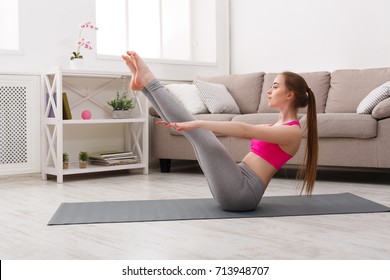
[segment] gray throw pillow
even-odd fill
[[[388,118],[390,117],[390,98],[387,98],[379,103],[374,109],[372,112],[372,116],[377,119],[381,119]]]

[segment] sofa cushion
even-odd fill
[[[377,120],[368,114],[346,113],[328,113],[324,114],[317,114],[318,136],[321,138],[372,138],[377,136]],[[300,121],[304,132],[303,134],[305,138],[307,134],[306,128],[307,122],[307,116],[305,115]]]
[[[278,113],[257,113],[253,114],[249,114],[239,115],[233,117],[232,121],[238,121],[243,122],[249,124],[257,125],[258,124],[273,124],[277,122],[279,118],[280,114]],[[300,120],[306,114],[298,114],[298,119]]]
[[[382,101],[390,97],[390,81],[389,81],[371,91],[359,104],[357,109],[357,113],[364,114],[371,114],[374,108]]]
[[[228,91],[224,85],[197,80],[195,80],[194,83],[199,90],[202,99],[208,110],[211,114],[220,113],[224,113],[239,114],[240,110],[235,101]]]
[[[325,112],[328,113],[352,113],[356,112],[358,105],[373,89],[390,80],[390,68],[375,68],[377,69],[353,70],[336,70],[331,75],[330,87]]]
[[[236,118],[237,114],[197,114],[199,115],[194,115],[195,118],[201,120],[222,121],[231,121],[235,116]],[[182,134],[175,129],[171,128],[170,129],[170,134],[175,136],[182,135]],[[217,134],[215,134],[219,136],[221,135]]]
[[[199,80],[215,83],[219,83],[225,85],[227,89],[230,93],[239,107],[242,114],[255,113],[259,105],[260,99],[260,94],[263,86],[263,82],[264,72],[259,72],[257,73],[241,74],[221,76],[215,77],[197,77],[198,81]]]
[[[387,98],[379,103],[373,110],[372,112],[372,116],[377,119],[381,119],[388,118],[390,117],[390,98]]]
[[[325,113],[325,107],[329,89],[330,77],[330,73],[325,71],[321,72],[299,73],[306,81],[308,85],[312,90],[315,96],[316,100],[316,105],[317,113]],[[278,112],[278,109],[273,109],[268,107],[267,91],[269,90],[272,85],[274,80],[279,73],[269,73],[264,76],[264,80],[260,103],[258,110],[258,112],[262,113],[271,112]],[[307,107],[305,108],[300,108],[299,113],[307,113]]]
[[[237,116],[239,115],[235,114],[227,114],[223,113],[225,114],[200,114],[194,115],[195,118],[199,120],[203,120],[218,121],[230,121],[232,120]]]
[[[233,117],[232,121],[237,121],[245,123],[254,125],[261,124],[272,124],[277,122],[279,117],[279,113],[253,113],[255,114],[250,114],[238,115],[234,117]]]

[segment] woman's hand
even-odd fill
[[[199,128],[200,128],[199,121],[180,122],[168,123],[164,121],[156,121],[156,124],[161,125],[165,125],[166,127],[173,128],[179,131],[193,130]]]

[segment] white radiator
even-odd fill
[[[40,153],[40,119],[39,115],[40,111],[39,92],[39,76],[17,75],[0,75],[0,175],[8,175],[26,173],[32,173],[40,171],[39,157]]]

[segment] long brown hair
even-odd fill
[[[287,89],[295,93],[295,100],[294,104],[295,108],[306,107],[307,105],[307,141],[303,166],[299,170],[297,177],[303,180],[302,192],[304,189],[309,196],[312,193],[316,178],[317,172],[318,150],[318,141],[317,118],[315,97],[313,93],[302,76],[292,72],[284,72],[280,75],[283,75],[285,79],[285,84]]]

